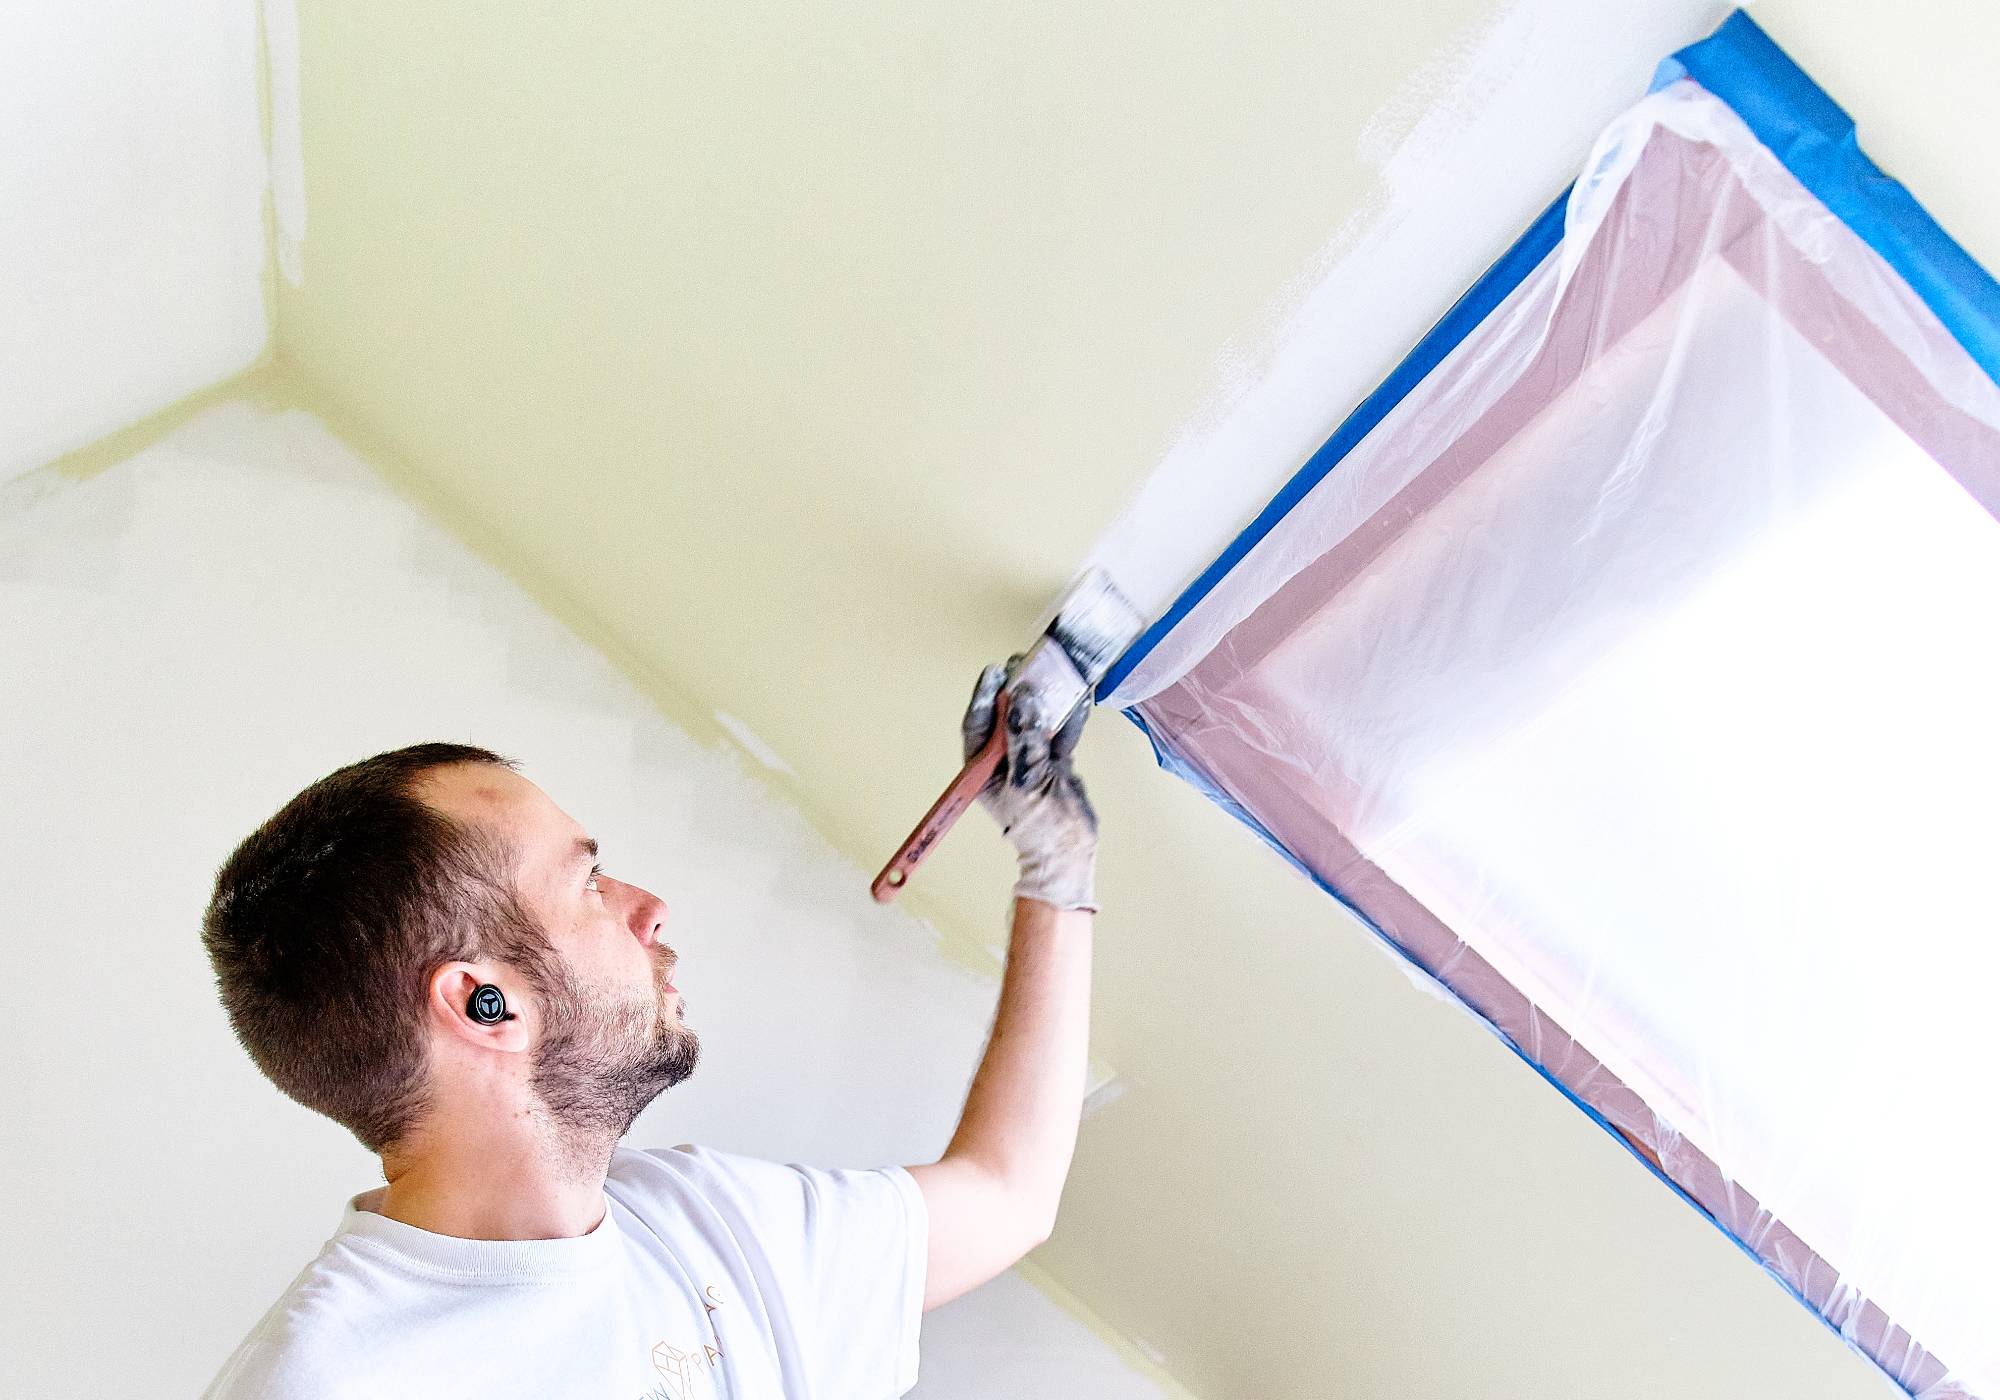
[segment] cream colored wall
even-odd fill
[[[1527,25],[1526,58],[1563,56],[1562,4],[1325,5],[1210,6],[870,7],[446,4],[441,0],[304,0],[300,10],[309,235],[298,289],[280,289],[281,351],[319,391],[392,445],[427,501],[565,615],[585,616],[632,669],[750,723],[790,769],[779,782],[856,862],[884,855],[950,771],[952,722],[979,663],[1009,649],[1199,405],[1263,374],[1272,313],[1365,235],[1384,193],[1361,139],[1409,100],[1479,113],[1483,93],[1456,62],[1511,18]],[[1101,714],[1083,760],[1106,821],[1095,1043],[1128,1092],[1087,1124],[1057,1233],[1037,1262],[1203,1397],[1614,1395],[1628,1400],[1873,1397],[1885,1384],[1600,1132],[1462,1015],[1419,994],[1341,913],[1219,812],[1155,770],[1137,733]],[[1984,163],[1965,114],[1991,113],[1982,7],[1956,0],[1900,6],[1901,38],[1862,4],[1768,1],[1756,13],[1833,84],[1892,52],[1900,73],[1854,105],[1890,108],[1950,227],[1987,221]],[[1006,862],[990,842],[953,840],[909,896],[972,956],[1000,933]],[[1445,185],[1413,206],[1484,231],[1407,292],[1407,327],[1350,367],[1367,384],[1520,227]],[[1646,80],[1657,6],[1610,4],[1602,57]],[[1519,127],[1521,141],[1586,150],[1595,125]],[[1240,463],[1274,481],[1293,463]]]

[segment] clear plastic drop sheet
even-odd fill
[[[1856,1347],[1923,1400],[2000,1396],[2000,1015],[2000,718],[2000,390],[1893,269],[1792,176],[1728,105],[1685,77],[1654,92],[1605,133],[1569,200],[1560,244],[1148,651],[1107,700],[1133,709],[1167,760],[1225,800],[1615,1131]]]

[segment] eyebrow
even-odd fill
[[[579,861],[587,858],[594,861],[599,855],[600,849],[597,842],[590,838],[577,838],[569,858],[569,864],[573,865]]]

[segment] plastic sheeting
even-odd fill
[[[2000,1394],[2000,1193],[1994,1190],[2000,919],[1989,887],[2000,827],[2000,405],[1980,315],[2000,301],[1898,188],[1838,190],[1808,148],[1775,153],[1714,88],[1795,109],[1755,119],[1825,139],[1830,103],[1742,17],[1662,70],[1661,85],[1604,133],[1566,205],[1473,294],[1456,343],[1312,466],[1114,672],[1105,700],[1129,708],[1170,766],[1228,805],[1627,1144],[1853,1345],[1923,1400]]]

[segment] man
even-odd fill
[[[919,1315],[1003,1271],[1050,1234],[1075,1141],[1085,1075],[1095,819],[1070,765],[1083,714],[1050,737],[1034,693],[1020,693],[1010,710],[1006,761],[983,797],[1021,856],[1009,956],[993,1032],[950,1146],[936,1163],[850,1171],[783,1165],[695,1147],[625,1149],[619,1139],[647,1103],[695,1070],[698,1036],[684,1021],[661,900],[602,871],[590,836],[508,762],[482,749],[427,743],[342,768],[306,789],[242,844],[220,871],[202,933],[237,1038],[283,1093],[345,1125],[381,1159],[385,1185],[351,1197],[338,1230],[237,1349],[207,1392],[216,1399],[548,1396],[880,1400],[915,1384]],[[984,671],[962,724],[968,755],[989,737],[1004,671]]]

